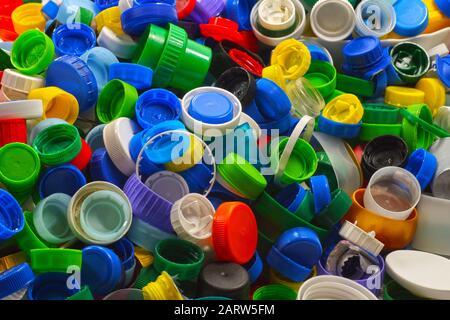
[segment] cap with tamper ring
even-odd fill
[[[179,239],[166,239],[158,243],[155,248],[155,255],[154,266],[156,270],[160,272],[165,271],[171,275],[176,276],[178,280],[182,281],[195,279],[200,274],[204,259],[204,254],[201,248],[190,242]]]
[[[367,144],[364,150],[361,165],[366,178],[368,179],[378,170],[387,166],[396,166],[401,167],[406,164],[408,153],[408,148],[405,142],[400,137],[386,135],[374,139]]]
[[[35,278],[34,274],[28,263],[22,263],[12,268],[0,273],[0,288],[2,288],[0,291],[0,299],[2,300],[24,288],[29,286]]]
[[[268,264],[284,276],[294,281],[300,282],[310,275],[312,268],[318,261],[322,253],[322,247],[317,236],[312,230],[305,228],[295,228],[286,231],[280,236],[270,250],[267,259]]]
[[[64,24],[60,26],[53,32],[52,39],[55,45],[55,51],[58,56],[67,55],[76,56],[80,56],[90,49],[96,46],[96,35],[93,29],[85,24],[79,23],[73,23],[71,24]],[[84,39],[81,42],[80,39]]]
[[[67,209],[71,198],[68,195],[60,193],[55,193],[40,201],[33,211],[33,224],[37,232],[42,239],[52,244],[61,244],[76,238],[72,233],[68,225],[66,216],[67,214]]]
[[[91,70],[95,77],[98,89],[98,92],[101,92],[108,81],[109,80],[108,75],[111,71],[109,70],[111,65],[119,62],[116,56],[109,50],[105,48],[101,47],[94,47],[83,54],[80,58],[81,60],[85,61],[89,68]]]
[[[180,101],[176,95],[169,91],[164,89],[153,89],[142,94],[136,102],[135,108],[136,112],[136,117],[138,122],[142,128],[150,128],[159,123],[172,120],[178,120],[181,114],[181,105]]]
[[[429,184],[432,180],[436,171],[437,167],[437,160],[433,154],[423,149],[417,149],[410,155],[406,164],[405,169],[409,171],[415,175],[421,186],[421,189],[424,190]]]
[[[93,154],[89,167],[91,179],[94,181],[104,181],[112,183],[117,186],[121,188],[126,183],[127,177],[120,172],[115,166],[108,154],[105,148],[98,148]]]
[[[217,296],[226,297],[234,299],[239,299],[248,300],[250,291],[250,281],[248,273],[243,267],[235,263],[225,262],[214,262],[205,266],[199,276],[199,296]]]
[[[244,267],[247,271],[249,275],[251,283],[255,283],[259,278],[261,275],[263,271],[263,262],[258,252],[256,251],[254,256],[248,263],[244,265]]]
[[[214,86],[224,89],[232,93],[238,97],[243,107],[247,106],[254,98],[256,94],[256,85],[254,77],[250,72],[241,67],[234,67],[227,70],[221,74],[214,84]]]
[[[40,172],[41,162],[35,150],[26,144],[20,143],[11,143],[0,148],[0,181],[6,185],[11,192],[23,192],[31,190],[36,183]]]
[[[331,120],[327,118],[322,115],[320,115],[318,123],[318,127],[319,131],[327,134],[333,136],[345,139],[350,139],[355,138],[359,136],[361,130],[362,122],[355,124],[350,124],[342,123]]]
[[[83,261],[81,271],[82,284],[88,285],[94,295],[103,296],[114,290],[120,280],[122,269],[120,260],[116,253],[110,249],[98,246],[87,246],[82,251]]]
[[[390,53],[393,65],[396,71],[399,75],[402,80],[408,83],[415,83],[423,76],[427,73],[431,65],[430,58],[427,53],[425,49],[418,45],[414,43],[408,42],[403,42],[398,44],[391,48]]]

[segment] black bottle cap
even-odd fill
[[[407,160],[408,152],[408,147],[404,140],[399,137],[390,135],[384,135],[376,138],[370,141],[365,147],[361,165],[365,178],[368,179],[378,170],[384,167],[391,166],[395,166],[400,167],[404,166]]]
[[[248,300],[250,292],[250,281],[248,271],[243,267],[235,263],[223,262],[214,262],[205,266],[201,272],[199,277],[198,288],[198,297],[208,297],[212,296],[219,297],[225,297],[238,300]]]
[[[214,85],[215,86],[226,90],[232,93],[240,100],[242,105],[244,108],[252,102],[255,97],[256,93],[256,83],[253,75],[242,67],[234,67],[227,70],[219,76]]]

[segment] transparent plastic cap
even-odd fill
[[[310,116],[315,118],[318,117],[325,106],[325,102],[323,98],[319,92],[312,85],[306,78],[302,77],[296,80],[290,81],[287,85],[287,89],[286,87],[287,94],[292,104],[291,114],[296,118],[300,118],[306,115]]]

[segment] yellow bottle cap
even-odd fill
[[[190,143],[189,148],[183,155],[183,156],[170,162],[165,164],[165,169],[174,172],[182,172],[188,170],[193,167],[201,161],[203,157],[204,153],[204,147],[200,140],[191,135],[190,138]]]
[[[422,90],[425,94],[425,103],[428,105],[432,112],[433,118],[437,113],[439,108],[445,105],[446,99],[446,89],[439,79],[431,78],[423,78],[418,81],[416,85],[416,89]]]
[[[105,26],[112,30],[115,34],[120,35],[124,35],[124,32],[122,28],[121,19],[121,12],[118,6],[115,6],[102,11],[95,17],[96,30],[99,34]]]
[[[277,64],[266,67],[266,68],[263,69],[262,74],[263,78],[266,78],[275,82],[278,86],[284,90],[286,89],[286,81],[284,78],[284,76],[282,68]]]
[[[27,257],[25,253],[21,251],[4,257],[0,258],[0,272],[3,272],[16,266],[27,261]]]
[[[46,87],[32,90],[28,95],[28,99],[33,100],[42,100],[44,110],[42,120],[49,118],[57,118],[62,119],[71,124],[75,122],[78,116],[79,112],[79,105],[77,99],[71,94],[59,88],[55,87]]]
[[[311,63],[311,56],[310,52],[306,46],[301,42],[297,40],[293,39],[283,40],[279,45],[278,44],[275,48],[272,53],[271,60],[271,64],[280,66],[286,80],[295,80],[305,75],[309,68]]]
[[[352,94],[344,94],[336,97],[329,102],[325,107],[322,114],[326,118],[337,122],[349,124],[356,124],[360,122],[364,114],[364,110],[362,105],[358,97]]]
[[[45,30],[46,21],[45,18],[41,12],[42,4],[38,3],[28,3],[22,5],[18,7],[12,12],[11,17],[13,24],[14,29],[17,34],[21,34],[28,30],[37,28],[41,31]]]
[[[394,86],[387,86],[385,93],[385,103],[393,106],[402,107],[415,104],[421,104],[425,102],[425,93],[422,91],[414,88]]]
[[[135,247],[134,250],[136,259],[138,260],[143,268],[146,268],[152,265],[154,260],[154,257],[152,253],[140,247]]]
[[[270,269],[269,274],[269,281],[273,284],[281,284],[286,286],[294,290],[294,291],[298,291],[304,282],[294,282],[284,277],[276,271],[272,269]],[[304,281],[313,277],[317,276],[317,272],[316,267],[314,267],[312,272],[308,278]]]
[[[174,282],[170,276],[167,272],[163,271],[159,277],[155,281],[150,283],[142,289],[144,298],[144,300],[184,300],[182,296]]]

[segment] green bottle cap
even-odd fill
[[[80,291],[73,295],[65,299],[68,300],[80,300],[78,301],[85,300],[94,300],[94,298],[88,286],[83,286],[80,290]]]
[[[67,273],[69,267],[74,266],[81,268],[82,260],[82,251],[73,249],[48,248],[46,249],[32,249],[30,253],[31,265],[32,269],[37,273],[56,272]]]
[[[34,30],[29,30],[21,34],[16,40],[13,45],[11,53],[11,61],[14,67],[21,72],[28,75],[34,75],[39,74],[47,68],[53,60],[55,54],[55,50],[53,42],[46,34],[38,30],[32,29]]]
[[[391,135],[400,137],[402,133],[402,124],[381,124],[363,123],[361,127],[359,138],[361,141],[366,142],[370,141],[378,137],[386,135]]]
[[[133,118],[135,114],[135,105],[138,98],[138,93],[135,87],[123,81],[116,79],[109,81],[101,92],[98,99],[96,111],[97,116],[100,121],[101,122],[106,124],[121,117]]]
[[[25,193],[29,194],[36,183],[39,177],[41,165],[39,157],[35,150],[27,144],[19,143],[10,143],[0,148],[0,181],[7,186],[8,190],[17,193]]]
[[[134,55],[133,62],[154,69],[158,62],[164,48],[164,44],[165,44],[168,33],[168,31],[158,26],[152,24],[148,26],[145,33],[141,37]]]
[[[337,189],[332,192],[332,199],[331,203],[316,216],[314,217],[313,222],[314,224],[322,227],[327,229],[331,229],[336,224],[343,218],[350,208],[352,204],[352,199],[341,189]]]
[[[77,23],[81,23],[90,26],[94,17],[94,15],[92,11],[82,7],[79,7],[75,16],[74,22]]]
[[[396,107],[390,106],[386,104],[367,103],[363,104],[364,110],[364,114],[362,119],[363,123],[374,124],[398,124],[400,117],[400,109]]]
[[[296,300],[297,294],[294,290],[284,285],[278,284],[271,284],[273,285],[268,285],[260,287],[254,292],[253,296],[253,300]]]
[[[47,128],[40,132],[34,140],[33,142],[33,146],[38,153],[41,160],[44,164],[52,166],[70,162],[72,160],[79,154],[82,145],[79,133],[75,126],[68,124],[59,124]]]
[[[204,260],[204,253],[202,249],[196,245],[188,241],[179,239],[165,239],[158,243],[155,248],[155,258],[153,266],[159,273],[165,271],[172,276],[181,281],[193,280],[197,278],[202,268]]]
[[[315,215],[314,202],[314,197],[312,193],[308,190],[305,196],[296,212],[294,214],[301,218],[302,219],[307,222],[311,222]]]
[[[432,112],[426,104],[416,104],[416,105],[407,106],[406,110],[403,109],[400,111],[403,117],[402,126],[402,137],[408,145],[408,149],[410,153],[414,151],[419,148],[428,149],[432,144],[436,138],[434,134],[426,130],[422,123],[428,124],[432,127]]]
[[[239,155],[235,153],[231,153],[223,160],[224,161],[216,166],[221,179],[223,179],[225,183],[231,187],[243,196],[249,199],[254,200],[264,191],[267,185],[267,182],[263,175],[251,164]]]
[[[25,210],[24,214],[25,220],[25,224],[23,230],[16,235],[15,239],[19,248],[26,254],[29,259],[30,257],[31,250],[36,249],[44,249],[48,248],[38,237],[32,227],[33,221],[33,216],[31,212]]]
[[[354,94],[358,96],[367,97],[372,97],[375,92],[374,82],[350,76],[344,74],[338,73],[337,76],[336,88],[341,91],[348,93]]]
[[[337,72],[334,66],[328,62],[317,60],[313,60],[308,71],[304,77],[309,80],[312,85],[317,89],[324,99],[331,95],[336,88],[337,78]]]
[[[391,60],[395,70],[403,81],[410,83],[415,83],[428,72],[431,64],[430,58],[426,50],[417,44],[410,42],[401,42],[393,47],[390,51]]]

